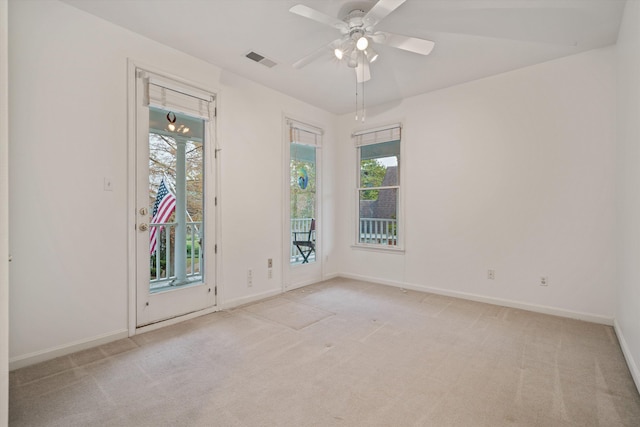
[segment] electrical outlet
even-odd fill
[[[253,274],[252,269],[248,269],[247,272],[247,283],[248,287],[251,287],[253,282]]]
[[[490,269],[488,270],[487,271],[487,278],[493,280],[495,279],[495,271],[494,269]]]
[[[548,283],[549,281],[547,276],[541,276],[540,279],[540,286],[548,286]]]
[[[273,275],[273,271],[270,267],[268,270],[268,279],[272,279]]]

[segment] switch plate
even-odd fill
[[[495,271],[494,269],[491,269],[487,270],[487,278],[491,280],[494,280],[495,278]]]

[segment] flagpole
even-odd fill
[[[163,172],[164,179],[166,184],[167,184],[169,189],[174,195],[176,194],[175,187],[171,181],[170,177],[165,173]],[[185,205],[185,209],[186,215],[189,221],[193,223],[194,221],[190,214],[189,214],[188,210]],[[199,229],[195,224],[193,225],[197,233],[199,233]]]

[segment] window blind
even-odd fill
[[[357,132],[353,134],[355,145],[359,147],[366,145],[390,142],[393,141],[399,141],[401,138],[401,126],[398,124],[387,127]]]
[[[323,130],[293,121],[289,121],[289,142],[307,145],[313,145],[317,146],[321,145],[322,131]]]
[[[204,91],[189,87],[179,87],[155,77],[150,76],[146,76],[144,80],[146,84],[146,96],[147,104],[159,108],[170,111],[176,110],[201,119],[209,120],[213,118],[214,114],[214,96]]]

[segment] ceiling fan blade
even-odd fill
[[[363,18],[365,28],[369,28],[374,26],[383,19],[390,14],[407,0],[379,0],[372,8]]]
[[[362,61],[359,61],[357,67],[355,68],[357,83],[362,83],[367,81],[371,79],[370,69],[368,61],[366,59]]]
[[[374,42],[412,52],[423,55],[428,55],[433,49],[435,45],[433,41],[390,33],[378,31],[371,37]]]
[[[292,64],[292,68],[299,69],[307,65],[315,60],[319,58],[324,51],[325,47],[323,47],[309,54]]]
[[[315,60],[319,58],[330,50],[336,48],[342,43],[343,39],[339,38],[319,48],[295,62],[292,66],[296,69],[302,68]]]
[[[300,16],[313,20],[317,22],[331,26],[339,30],[344,34],[349,32],[349,28],[347,23],[343,21],[325,14],[302,4],[298,4],[290,8],[289,11]]]

